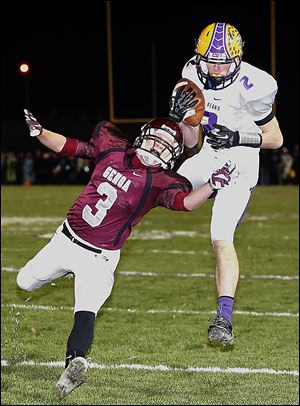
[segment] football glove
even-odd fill
[[[26,123],[30,131],[30,136],[33,137],[39,136],[42,134],[43,130],[43,128],[42,127],[28,109],[24,109],[24,112]]]
[[[227,161],[223,167],[213,172],[208,182],[209,185],[213,191],[217,191],[218,190],[229,184],[231,178],[230,174],[235,170],[236,165],[231,163],[231,161]]]
[[[210,132],[206,134],[207,138],[207,142],[215,149],[221,149],[234,147],[239,146],[246,146],[255,148],[259,148],[262,142],[262,136],[257,133],[248,133],[236,131],[232,131],[226,127],[218,124],[213,124],[214,129],[210,131]]]
[[[172,95],[169,101],[169,118],[173,119],[174,121],[179,122],[183,121],[189,114],[190,110],[198,103],[198,99],[194,100],[195,96],[196,96],[196,92],[190,87],[185,91],[183,91],[185,86],[184,85],[173,91]]]

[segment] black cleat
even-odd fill
[[[212,323],[208,328],[208,339],[213,343],[220,343],[220,345],[224,347],[228,346],[232,346],[234,343],[234,335],[232,330],[232,326],[230,324],[227,319],[221,316],[217,316],[208,319],[212,321]]]

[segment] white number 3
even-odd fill
[[[117,198],[117,190],[111,185],[107,182],[103,182],[105,183],[100,183],[96,191],[102,196],[103,194],[107,196],[105,199],[100,198],[97,202],[95,206],[97,211],[94,215],[92,212],[92,208],[88,205],[85,206],[82,212],[82,217],[87,223],[93,227],[99,226],[105,217],[108,211],[112,206]]]

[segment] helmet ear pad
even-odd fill
[[[141,129],[141,134],[135,139],[134,146],[138,153],[147,157],[150,159],[149,153],[153,155],[152,162],[159,162],[161,167],[165,169],[172,169],[176,161],[182,153],[184,148],[182,131],[175,121],[168,118],[156,118],[145,124]]]

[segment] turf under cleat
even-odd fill
[[[62,374],[56,385],[57,395],[62,399],[83,383],[85,374],[88,368],[88,364],[85,358],[81,357],[77,357],[72,360]]]
[[[213,343],[219,343],[223,346],[230,346],[234,344],[234,335],[232,330],[232,326],[230,324],[227,319],[221,316],[215,316],[217,317],[213,317],[210,319],[213,323],[208,327],[208,339]]]

